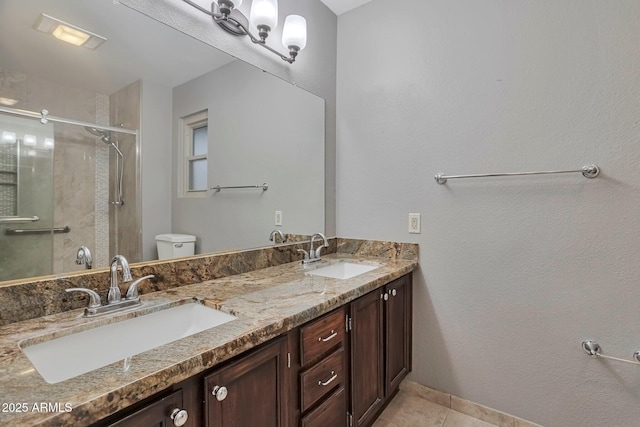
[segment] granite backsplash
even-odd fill
[[[159,261],[153,261],[131,264],[131,272],[134,279],[143,276],[153,274],[155,278],[139,284],[140,295],[234,275],[301,260],[303,255],[297,249],[308,249],[308,240],[261,248],[204,255],[185,258]],[[105,302],[109,284],[109,269],[101,269],[88,272],[78,272],[62,276],[50,276],[22,281],[14,281],[0,286],[0,325],[3,325],[85,307],[87,303],[85,294],[79,293],[66,293],[65,289],[75,287],[84,287],[99,292]],[[329,242],[330,246],[323,253],[342,253],[368,257],[413,260],[418,261],[418,244],[339,238],[330,238]],[[123,283],[120,290],[125,293],[128,284]]]

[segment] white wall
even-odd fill
[[[640,298],[640,10],[638,0],[483,1],[408,0],[393,8],[389,1],[377,0],[338,18],[337,150],[337,232],[339,236],[416,242],[420,244],[420,270],[415,273],[413,381],[549,426],[636,426],[640,417],[640,376],[635,366],[589,358],[581,348],[582,339],[597,339],[606,354],[627,358],[640,348],[640,324],[636,321]],[[454,174],[579,168],[593,162],[602,168],[602,176],[591,181],[577,175],[457,180],[440,187],[432,177],[439,172]],[[422,213],[422,234],[407,234],[407,213]]]
[[[175,88],[173,94],[173,126],[174,130],[172,232],[197,235],[196,252],[201,253],[265,246],[270,244],[268,237],[273,228],[280,228],[285,233],[310,235],[324,229],[324,125],[324,100],[241,61],[233,62]],[[268,184],[268,190],[246,189],[233,189],[217,192],[210,190],[205,198],[178,197],[177,181],[178,162],[181,157],[177,148],[181,130],[180,119],[204,110],[208,110],[208,185],[235,186]],[[274,227],[276,210],[282,211],[283,227]]]
[[[157,234],[172,232],[171,213],[172,188],[171,165],[172,129],[171,121],[172,109],[172,89],[145,79],[142,83],[141,106],[141,176],[140,183],[141,187],[142,249],[143,260],[157,259],[157,252],[155,238]]]

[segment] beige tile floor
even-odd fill
[[[373,425],[372,427],[493,427],[496,425],[488,423],[434,403],[405,390],[401,389],[398,393]]]

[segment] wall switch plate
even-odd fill
[[[419,234],[421,231],[421,224],[420,213],[409,213],[409,220],[408,229],[409,233],[415,234]]]
[[[275,211],[275,225],[278,226],[282,226],[282,211]]]

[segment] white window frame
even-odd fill
[[[180,119],[182,129],[179,147],[179,153],[181,153],[179,180],[178,187],[180,197],[188,197],[201,198],[207,196],[208,186],[208,182],[205,189],[199,190],[189,190],[189,183],[190,161],[208,159],[208,146],[207,149],[207,154],[193,156],[193,136],[194,130],[208,125],[208,110],[199,112],[184,117]]]

